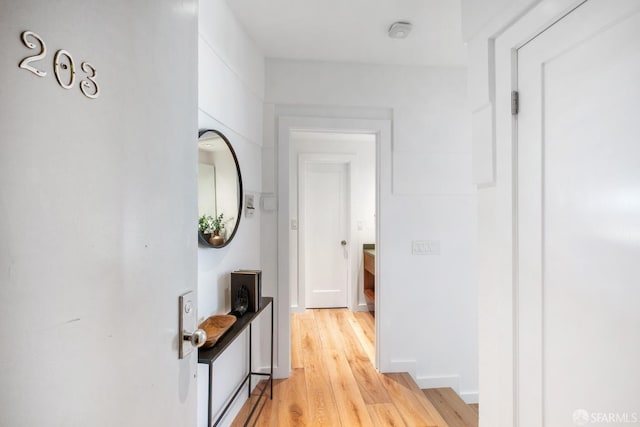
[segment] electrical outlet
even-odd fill
[[[420,241],[412,241],[412,255],[440,255],[440,241],[436,240],[424,240]]]

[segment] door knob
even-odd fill
[[[347,242],[346,240],[342,240],[341,243],[342,246],[346,246]]]
[[[188,332],[183,333],[183,341],[189,341],[194,347],[198,348],[202,346],[205,342],[207,338],[206,332],[202,329],[197,329],[192,333],[186,333]]]

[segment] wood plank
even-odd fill
[[[342,351],[327,349],[325,353],[329,375],[339,414],[339,419],[344,426],[374,426],[369,414],[365,403],[361,395],[357,384],[347,360]]]
[[[357,323],[357,320],[354,318],[353,313],[346,310],[340,310],[332,313],[335,328],[336,328],[335,334],[339,336],[341,340],[342,346],[348,361],[352,361],[356,359],[372,362],[371,361],[368,354],[365,350],[361,341],[361,339],[353,328],[353,323]]]
[[[364,350],[361,343],[353,329],[349,318],[353,319],[353,313],[344,309],[342,310],[334,310],[331,312],[333,333],[340,338],[343,351],[358,385],[361,394],[366,404],[381,403],[391,403],[390,399],[369,356]]]
[[[320,355],[311,355],[305,358],[306,394],[308,396],[309,412],[309,420],[312,426],[333,426],[340,425],[340,419],[337,404],[330,379],[327,372],[327,367]]]
[[[436,388],[432,389],[421,390],[449,425],[451,427],[478,427],[478,416],[457,394],[452,388]]]
[[[273,385],[273,392],[274,394],[273,399],[265,398],[267,399],[260,415],[253,425],[256,427],[278,427],[278,413],[279,397],[282,393],[285,386],[284,383],[287,380],[279,379],[275,379]],[[268,390],[266,392],[268,395]]]
[[[425,395],[422,391],[418,386],[412,377],[408,373],[404,372],[405,373],[391,374],[396,376],[403,381],[409,390],[414,394],[421,404],[429,413],[433,418],[436,423],[440,426],[446,426],[448,425],[445,419],[441,415],[435,406],[427,399],[421,399]]]
[[[323,349],[342,349],[344,346],[339,333],[337,333],[337,325],[334,318],[330,314],[336,310],[321,309],[314,309],[313,311],[317,326],[318,333],[321,338]]]
[[[354,316],[358,321],[362,328],[367,338],[371,343],[375,343],[375,320],[372,313],[368,312],[355,312]]]
[[[353,313],[353,316],[348,318],[349,322],[361,345],[364,350],[372,363],[375,363],[375,334],[372,333],[372,330],[368,332],[365,332],[366,322],[366,318],[361,316],[357,313]],[[360,318],[364,319],[361,322]]]
[[[368,311],[358,311],[353,313],[353,315],[358,318],[359,322],[365,327],[371,330],[371,333],[374,333],[375,327],[375,313]]]
[[[239,427],[244,425],[249,416],[251,410],[260,397],[260,393],[263,387],[267,387],[267,389],[264,396],[252,415],[252,426],[255,422],[259,411],[265,412],[264,411],[267,402],[271,402],[268,395],[269,393],[268,384],[268,380],[261,380],[257,384],[252,393],[250,398],[246,401],[232,423],[230,427]],[[262,419],[263,415],[261,412],[260,416]]]
[[[278,425],[275,408],[277,408],[278,399],[275,397],[278,395],[281,385],[284,380],[273,380],[273,399],[269,399],[269,382],[266,380],[261,380],[251,394],[251,398],[246,401],[236,416],[231,426],[236,427],[244,426],[251,409],[258,398],[263,387],[267,387],[265,394],[262,398],[262,402],[257,407],[252,417],[252,422],[248,425],[262,427]],[[255,416],[259,413],[258,417]]]
[[[302,353],[303,365],[308,357],[313,357],[313,355],[322,354],[322,345],[316,325],[315,317],[312,315],[310,316],[300,316],[298,319],[298,324],[301,332],[300,343]]]
[[[367,405],[367,408],[375,427],[410,427],[405,424],[400,414],[394,405],[389,403],[377,404]]]
[[[302,350],[299,327],[300,315],[298,314],[292,314],[291,317],[291,369],[303,368]]]
[[[282,389],[278,401],[277,426],[312,426],[308,418],[309,411],[306,390],[304,369],[296,369],[292,371],[288,381],[282,383]]]
[[[408,426],[417,427],[448,427],[445,423],[438,425],[431,413],[424,408],[421,401],[427,398],[421,399],[405,384],[404,379],[398,374],[382,374],[382,381],[389,394],[393,403],[396,407],[401,415],[404,421]]]
[[[469,404],[470,408],[475,412],[478,417],[479,417],[479,404]]]
[[[380,375],[375,369],[369,360],[364,361],[360,360],[356,360],[348,362],[361,394],[365,403],[368,404],[391,403],[391,399],[383,383],[380,379]]]

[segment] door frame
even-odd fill
[[[277,294],[278,299],[276,316],[277,328],[277,365],[274,371],[275,378],[287,378],[290,373],[290,315],[291,311],[290,296],[290,276],[289,265],[291,232],[289,226],[290,199],[289,194],[290,170],[290,162],[293,151],[290,134],[295,131],[372,134],[376,136],[376,255],[376,293],[377,297],[375,323],[375,367],[383,372],[390,372],[390,354],[385,348],[385,337],[381,330],[382,319],[387,317],[383,297],[386,280],[384,266],[379,262],[384,253],[384,241],[381,237],[381,223],[385,221],[384,213],[381,208],[385,205],[382,200],[391,197],[391,119],[358,119],[296,116],[280,116],[278,120],[276,154],[278,207]]]
[[[518,183],[517,116],[511,115],[511,93],[518,88],[517,75],[517,50],[541,33],[588,0],[542,0],[526,11],[514,22],[509,23],[489,40],[490,51],[493,57],[492,72],[494,78],[490,90],[495,113],[494,119],[495,139],[494,152],[496,180],[492,191],[495,192],[496,213],[500,224],[493,248],[501,257],[492,268],[499,269],[498,276],[491,276],[491,288],[493,292],[499,292],[498,298],[505,305],[490,323],[507,325],[501,332],[502,347],[493,349],[494,355],[504,369],[501,373],[505,375],[502,384],[511,389],[510,395],[511,401],[497,406],[491,402],[485,404],[481,398],[480,404],[486,407],[488,412],[499,410],[504,415],[499,418],[503,420],[511,419],[510,425],[517,427],[521,425],[519,408],[520,390],[519,383],[520,361],[518,326],[518,319],[520,315],[520,299],[518,279]],[[480,371],[480,387],[489,378]],[[490,286],[485,283],[490,277],[480,277],[480,286]],[[488,307],[481,307],[480,312],[487,311]],[[496,333],[495,329],[484,333]],[[491,416],[496,419],[497,414]]]
[[[354,287],[352,279],[352,259],[357,249],[352,246],[353,242],[351,233],[352,219],[352,203],[354,167],[356,156],[352,154],[310,153],[302,153],[298,155],[297,190],[298,188],[298,249],[297,254],[298,276],[298,306],[303,303],[305,307],[308,305],[307,296],[307,289],[305,280],[306,242],[303,231],[306,220],[303,207],[304,207],[305,195],[304,189],[305,179],[304,169],[307,164],[335,164],[346,165],[347,179],[346,188],[347,192],[346,221],[346,234],[348,256],[347,269],[347,284],[346,288],[347,302],[347,306],[350,310],[354,310],[357,305],[357,299],[354,300]],[[304,307],[298,307],[298,312],[304,310]]]

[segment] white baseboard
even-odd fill
[[[296,304],[297,305],[291,305],[290,308],[290,314],[296,313],[297,314],[303,313],[307,310],[304,307]]]
[[[463,392],[459,393],[460,397],[468,404],[475,404],[479,403],[479,392],[475,391],[476,392]]]
[[[417,376],[415,375],[416,369],[416,360],[390,360],[388,367],[389,369],[385,370],[384,373],[395,372],[406,372],[410,374],[414,378]]]
[[[360,312],[365,312],[370,311],[369,308],[369,306],[365,303],[359,303],[358,305],[354,307],[353,311]]]
[[[421,389],[440,388],[451,388],[458,393],[459,391],[460,377],[456,375],[452,375],[450,376],[420,376],[416,378],[416,382]]]

